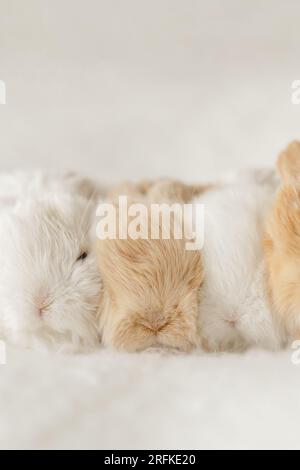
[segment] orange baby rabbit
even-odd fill
[[[280,156],[278,162],[278,168],[282,178],[282,185],[277,195],[276,200],[267,225],[267,231],[264,244],[268,270],[268,283],[270,291],[270,296],[274,313],[288,341],[300,337],[300,290],[299,286],[300,272],[300,142],[292,142]]]
[[[100,330],[104,344],[119,349],[130,351],[138,351],[153,347],[162,347],[173,348],[183,351],[190,351],[198,345],[197,325],[198,305],[198,292],[204,277],[200,251],[185,251],[185,240],[176,240],[172,233],[170,239],[137,239],[130,238],[113,240],[109,239],[98,241],[98,259],[103,281],[103,295],[100,307]],[[146,219],[150,226],[150,212]],[[160,231],[162,227],[161,219],[158,223]]]

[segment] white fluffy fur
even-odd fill
[[[39,173],[32,179],[24,174],[10,179],[5,174],[5,181],[12,184],[10,194],[15,200],[12,207],[5,205],[0,214],[0,241],[2,249],[0,255],[0,332],[3,337],[17,344],[34,347],[50,347],[57,350],[76,350],[92,347],[99,343],[95,320],[95,316],[99,300],[100,282],[91,234],[91,215],[94,205],[92,183],[75,176],[57,178]],[[87,251],[89,256],[84,260],[77,260],[81,253]],[[41,315],[39,309],[41,301],[47,307]]]
[[[57,173],[53,173],[36,170],[34,171],[20,171],[9,173],[0,173],[0,209],[11,207],[19,201],[29,197],[35,199],[47,194],[51,195],[61,193],[79,195],[87,199],[104,197],[105,193],[105,188],[100,187],[98,183],[73,172]]]
[[[201,290],[199,324],[201,335],[206,346],[211,350],[236,350],[243,349],[250,345],[255,345],[270,349],[278,349],[281,344],[281,339],[276,327],[273,322],[267,299],[263,258],[262,253],[262,239],[265,216],[272,203],[277,186],[275,177],[261,182],[249,174],[249,178],[218,191],[208,193],[195,202],[205,204],[205,242],[203,252],[203,259],[205,267],[205,281]]]

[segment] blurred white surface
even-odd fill
[[[260,0],[214,0],[210,1],[196,0],[26,0],[0,0],[0,78],[7,84],[7,105],[0,107],[0,143],[1,169],[24,167],[74,167],[99,176],[110,181],[125,177],[172,175],[195,181],[201,175],[211,177],[220,171],[250,163],[272,162],[280,148],[299,134],[300,106],[291,105],[291,82],[300,78],[299,62],[300,32],[299,27],[300,5],[298,1]]]
[[[234,167],[273,163],[279,150],[290,140],[300,136],[300,106],[291,105],[291,84],[300,77],[300,3],[296,1],[260,0],[151,0],[0,0],[0,80],[6,81],[7,105],[0,105],[0,171],[19,168],[75,168],[109,182],[127,178],[152,177],[168,175],[191,181],[212,177]],[[0,447],[88,447],[117,448],[156,447],[160,448],[293,447],[299,447],[298,426],[300,419],[300,369],[291,365],[288,353],[273,355],[253,352],[245,356],[226,356],[222,358],[203,356],[161,357],[157,355],[119,355],[104,351],[91,356],[63,357],[9,350],[7,366],[0,366]]]

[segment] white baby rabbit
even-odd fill
[[[273,202],[277,187],[277,178],[269,177],[262,184],[251,177],[235,184],[205,194],[195,202],[205,204],[205,241],[202,253],[205,273],[205,279],[199,294],[199,327],[203,346],[210,351],[229,350],[239,350],[251,345],[255,345],[270,349],[276,349],[280,347],[282,342],[280,335],[273,321],[269,305],[266,284],[266,269],[264,261],[262,241],[266,216]]]
[[[0,254],[2,268],[0,274],[0,332],[1,336],[17,344],[34,347],[51,347],[55,349],[74,350],[89,348],[98,343],[98,337],[95,326],[94,315],[98,302],[100,280],[94,255],[91,229],[94,204],[102,191],[98,184],[75,173],[56,174],[39,171],[0,174],[0,200],[1,216],[0,239],[5,247]]]
[[[72,351],[94,347],[98,342],[98,335],[95,323],[95,317],[99,299],[100,281],[91,235],[91,219],[92,206],[87,205],[87,200],[79,196],[61,193],[59,194],[38,199],[26,199],[19,201],[11,211],[1,211],[0,216],[0,241],[2,248],[0,255],[1,268],[0,273],[0,332],[2,337],[14,343],[28,347],[45,347],[57,350],[68,350]]]

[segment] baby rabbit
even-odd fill
[[[87,199],[92,196],[94,191],[86,190],[91,184],[76,178],[70,182],[47,180],[51,188],[56,187],[57,194],[48,191],[49,185],[40,192],[39,179],[27,190],[31,197],[17,198],[10,210],[0,211],[0,241],[3,248],[0,254],[1,267],[0,274],[0,336],[12,343],[28,347],[47,348],[63,351],[75,351],[95,347],[99,342],[96,321],[96,315],[101,285],[94,248],[93,235],[91,231],[95,201]]]
[[[278,193],[268,221],[264,245],[268,271],[268,283],[273,311],[276,318],[288,341],[300,338],[300,293],[298,284],[300,275],[300,154],[300,142],[293,142],[288,147],[279,157],[278,166],[282,179],[282,184]]]
[[[134,240],[128,235],[128,239],[98,240],[97,247],[99,265],[103,281],[103,288],[99,312],[102,340],[105,345],[129,351],[138,351],[153,347],[165,347],[188,351],[199,345],[199,338],[197,334],[197,317],[198,291],[203,279],[203,270],[200,251],[190,252],[185,249],[186,239],[175,240],[173,232],[169,240],[162,239],[162,219],[151,221],[150,210],[148,205],[147,225],[160,232],[160,236],[157,240],[145,239]],[[116,201],[120,195],[127,195],[131,201],[138,200],[146,203],[186,203],[194,197],[212,188],[214,184],[200,185],[188,185],[176,180],[162,179],[153,182],[145,181],[135,183],[126,182],[114,188],[109,194],[109,200]],[[177,219],[174,224],[180,223]]]
[[[266,270],[262,242],[266,217],[272,205],[276,193],[277,185],[272,183],[272,179],[264,184],[258,184],[252,181],[247,183],[233,185],[207,194],[202,197],[201,201],[205,206],[205,241],[202,253],[205,272],[205,278],[201,291],[201,301],[199,305],[199,329],[203,347],[210,351],[238,351],[254,345],[269,349],[277,349],[281,347],[283,340],[273,319],[267,292]]]
[[[158,239],[132,239],[129,234],[127,239],[114,239],[99,240],[97,244],[98,257],[103,283],[103,288],[99,312],[102,340],[105,345],[129,351],[139,351],[152,347],[162,347],[173,348],[183,351],[189,351],[198,345],[197,327],[198,299],[198,292],[203,280],[203,270],[200,251],[185,251],[185,240],[176,240],[172,231],[170,239],[163,239],[161,234]],[[162,220],[152,220],[152,224],[158,224],[156,228],[162,233]],[[146,217],[149,228],[151,223],[150,210]]]

